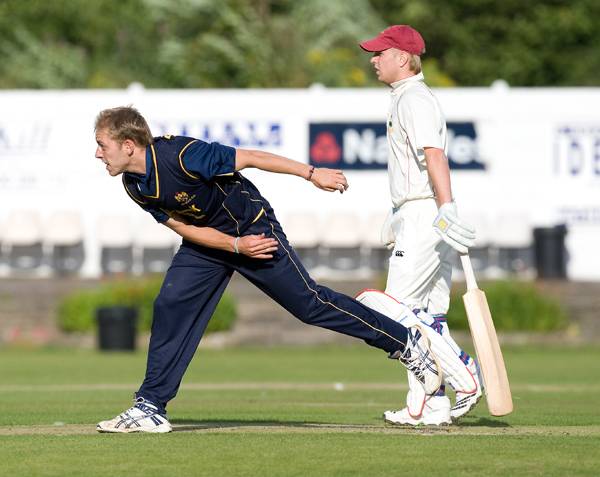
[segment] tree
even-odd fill
[[[437,58],[440,69],[462,86],[473,86],[488,85],[496,79],[501,78],[516,86],[600,85],[600,57],[598,53],[600,45],[600,3],[595,0],[540,0],[528,2],[517,0],[452,0],[407,0],[403,1],[371,0],[372,6],[382,14],[388,24],[408,23],[416,27],[425,36],[428,51],[424,58]]]
[[[205,87],[305,87],[317,82],[331,87],[377,85],[367,54],[359,49],[358,42],[373,36],[388,24],[409,23],[421,31],[427,43],[423,64],[428,83],[434,86],[486,86],[501,77],[514,86],[600,85],[600,3],[596,0],[541,0],[526,2],[509,0],[281,0],[1,0],[0,5],[0,88],[120,88],[136,81],[148,87],[174,88]]]

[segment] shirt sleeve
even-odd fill
[[[421,94],[415,94],[413,95],[408,95],[399,102],[399,106],[402,118],[406,118],[404,126],[408,135],[412,147],[417,150],[421,150],[426,147],[444,148],[442,137],[442,128],[440,114],[434,103],[434,99]]]
[[[235,172],[235,160],[236,150],[232,147],[222,145],[216,142],[209,143],[199,140],[195,140],[186,150],[182,159],[182,164],[186,173],[196,178],[201,178],[209,180],[216,176]]]
[[[163,211],[146,205],[144,204],[139,204],[142,209],[151,214],[158,223],[162,223],[166,222],[169,218],[169,215]]]

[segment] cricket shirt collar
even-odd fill
[[[392,94],[403,91],[404,87],[415,82],[424,82],[424,76],[423,71],[417,74],[392,83],[390,85],[392,89]]]
[[[136,184],[140,193],[145,196],[151,198],[159,198],[160,189],[156,159],[156,153],[153,145],[152,144],[146,147],[146,170],[145,174],[131,174],[136,180]]]

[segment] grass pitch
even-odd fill
[[[502,418],[490,418],[484,401],[458,425],[440,429],[410,429],[384,426],[381,417],[383,410],[401,407],[406,390],[404,369],[381,353],[365,346],[341,347],[211,350],[199,350],[186,375],[178,397],[169,405],[169,416],[177,431],[167,435],[112,435],[95,433],[95,422],[112,417],[128,407],[144,373],[145,354],[104,354],[82,350],[0,350],[0,476],[72,475],[99,476],[141,475],[272,476],[486,475],[598,475],[600,455],[600,348],[563,349],[517,348],[504,350],[515,403],[515,413]]]

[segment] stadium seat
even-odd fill
[[[9,274],[8,257],[7,259],[8,251],[8,247],[5,243],[5,237],[4,239],[5,229],[5,222],[3,217],[0,217],[0,276],[5,276]]]
[[[134,242],[136,250],[140,252],[142,273],[163,273],[168,269],[175,252],[175,244],[182,240],[179,236],[163,225],[157,223],[150,215],[144,217],[135,232]]]
[[[122,216],[102,216],[98,219],[97,226],[98,239],[101,251],[101,269],[103,274],[116,274],[131,273],[133,266],[133,243],[131,225],[131,221],[128,217]]]
[[[0,268],[4,267],[5,263],[4,242],[4,222],[0,217]]]
[[[51,215],[47,221],[44,228],[44,243],[48,246],[51,251],[51,267],[55,274],[61,275],[77,273],[81,268],[84,262],[83,227],[79,213],[74,211],[58,211]]]
[[[494,239],[493,244],[497,251],[497,265],[504,274],[517,274],[521,275],[533,272],[534,265],[533,254],[533,233],[530,219],[527,214],[514,212],[509,214],[500,214],[496,220],[496,226],[497,230],[494,235]]]
[[[7,251],[7,259],[11,270],[17,272],[34,270],[41,265],[44,258],[44,251],[42,243],[42,230],[40,216],[36,211],[30,210],[16,210],[9,215],[4,225],[4,241]]]
[[[364,266],[373,272],[378,272],[387,270],[391,251],[386,248],[381,242],[381,229],[386,218],[386,213],[371,214],[365,222],[362,231],[362,240],[364,255]]]
[[[323,247],[324,261],[329,269],[335,271],[343,271],[347,272],[361,270],[361,220],[356,214],[349,212],[344,213],[336,213],[328,217],[325,223],[321,243]]]
[[[311,271],[317,268],[321,263],[319,245],[319,238],[320,220],[314,213],[297,213],[286,216],[284,229],[288,239],[307,270]]]
[[[23,210],[19,211],[13,211],[8,217],[4,224],[4,232],[3,236],[8,264],[12,271],[32,271],[38,268],[42,264],[44,256],[43,250],[41,221],[39,215],[36,211]]]

